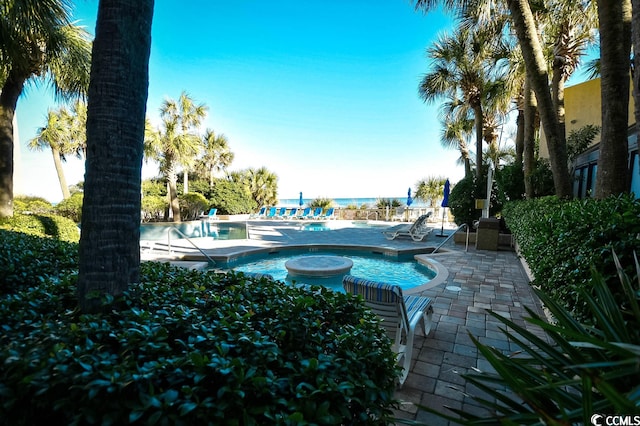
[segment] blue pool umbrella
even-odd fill
[[[302,206],[304,204],[303,201],[303,194],[304,193],[300,192],[299,201],[299,206]]]
[[[409,206],[413,203],[413,199],[411,195],[411,188],[409,188],[408,191],[407,201],[406,202],[407,206]]]
[[[447,206],[448,208],[448,200],[450,192],[450,183],[448,178],[445,182],[444,186],[443,195],[443,199],[441,205],[442,208],[443,206],[443,216],[441,228],[441,233],[436,236],[441,237],[447,236],[443,233],[444,222],[446,211]]]
[[[450,183],[448,178],[445,182],[444,187],[443,194],[443,198],[442,202],[441,207],[448,207],[448,200],[450,192]]]

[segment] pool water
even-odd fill
[[[338,276],[323,278],[297,276],[291,277],[288,273],[284,263],[290,259],[305,256],[341,256],[351,259],[354,264],[349,274],[368,279],[398,285],[404,290],[428,283],[435,275],[434,271],[414,260],[412,256],[404,260],[382,254],[347,251],[321,251],[317,252],[297,252],[272,254],[246,261],[229,263],[225,266],[235,271],[257,273],[270,274],[277,280],[284,281],[291,284],[314,284],[326,286],[342,292],[342,276]]]
[[[223,222],[204,220],[193,221],[174,223],[154,223],[142,224],[140,228],[140,240],[167,240],[169,231],[171,233],[171,239],[182,239],[184,234],[189,238],[195,238],[210,237],[217,240],[246,239],[246,227],[245,223]],[[175,228],[180,232],[170,231],[172,228]]]

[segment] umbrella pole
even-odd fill
[[[446,211],[446,207],[443,207],[443,214],[441,228],[441,233],[436,235],[438,237],[445,237],[448,236],[444,234],[443,231],[445,217]]]

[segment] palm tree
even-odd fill
[[[472,31],[465,27],[458,27],[452,36],[442,36],[427,50],[427,54],[433,61],[432,71],[424,76],[419,86],[419,93],[425,102],[431,102],[440,97],[448,97],[451,106],[468,108],[473,111],[476,140],[476,179],[480,179],[481,175],[484,116],[484,108],[495,95],[502,86],[499,67],[496,67],[492,40],[486,38],[487,33],[479,31]]]
[[[198,160],[196,168],[200,170],[207,175],[209,182],[209,187],[213,188],[215,176],[216,173],[227,169],[234,159],[234,154],[230,150],[226,136],[223,134],[217,134],[212,130],[207,129],[203,138],[204,152],[202,157]]]
[[[153,13],[153,0],[100,0],[93,50],[87,119],[87,149],[81,236],[79,250],[78,296],[80,308],[86,312],[100,310],[103,295],[118,295],[125,291],[130,283],[139,282],[140,262],[141,176],[146,107],[148,92],[148,70],[151,42],[151,25]]]
[[[177,194],[177,168],[183,164],[185,179],[188,174],[187,166],[191,164],[201,151],[202,143],[197,130],[206,114],[207,107],[203,105],[196,105],[186,92],[182,92],[178,101],[171,99],[166,99],[160,109],[162,124],[160,128],[148,130],[146,138],[153,159],[159,161],[161,173],[167,178],[167,191],[173,221],[181,221],[180,211]]]
[[[70,2],[66,0],[35,1],[31,0],[2,0],[0,4],[0,92],[0,217],[13,216],[13,123],[18,99],[28,81],[37,80],[43,82],[50,82],[57,96],[65,99],[86,93],[89,82],[89,71],[91,56],[91,44],[89,34],[83,29],[70,22]]]
[[[465,177],[471,176],[471,160],[468,146],[468,142],[473,132],[473,120],[465,117],[454,117],[456,118],[447,117],[442,122],[443,126],[440,139],[442,147],[453,149],[458,149],[461,155],[460,160],[464,165],[465,171]]]
[[[236,181],[239,181],[244,183],[252,197],[256,202],[258,206],[275,205],[277,202],[277,174],[270,172],[265,166],[258,169],[254,169],[250,168],[241,172],[231,174],[231,178]]]
[[[427,202],[432,208],[437,206],[436,200],[442,197],[446,178],[439,176],[437,177],[431,176],[418,181],[416,185],[415,198]]]
[[[39,151],[49,148],[52,153],[54,164],[58,177],[64,200],[71,196],[62,167],[62,162],[66,160],[65,155],[72,153],[78,154],[77,144],[74,138],[73,126],[74,118],[66,108],[63,107],[56,111],[49,110],[47,117],[47,123],[45,127],[41,127],[38,131],[37,136],[29,141],[28,146],[30,149]]]

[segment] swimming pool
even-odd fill
[[[140,240],[167,240],[169,231],[172,239],[182,239],[184,234],[190,238],[210,237],[216,240],[247,239],[247,235],[245,223],[239,222],[226,222],[203,220],[173,223],[153,223],[141,224],[140,229]],[[179,232],[173,232],[169,230],[176,228]]]
[[[297,276],[290,276],[285,266],[285,261],[305,256],[342,256],[351,260],[353,264],[350,274],[377,281],[398,285],[404,290],[426,285],[437,275],[435,270],[414,260],[413,255],[397,256],[390,256],[380,252],[369,252],[353,250],[320,250],[316,251],[286,250],[285,251],[244,257],[218,266],[240,272],[271,274],[277,280],[284,281],[291,284],[314,284],[326,286],[342,292],[342,275],[338,276],[322,278]]]
[[[319,222],[308,222],[301,225],[299,229],[303,231],[329,231],[338,229],[349,228],[378,229],[385,229],[393,225],[384,221],[379,223],[368,221],[352,221],[348,222],[344,221],[321,221]]]

